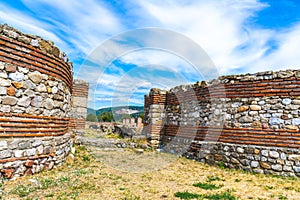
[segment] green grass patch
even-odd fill
[[[220,181],[224,181],[226,180],[219,178],[221,177],[215,176],[208,176],[207,178],[207,182]]]
[[[274,189],[274,186],[266,185],[263,187],[267,190],[271,190]]]
[[[219,200],[234,200],[238,199],[229,192],[227,191],[225,192],[220,193],[216,194],[206,195],[205,194],[204,199]]]
[[[286,196],[280,195],[278,197],[279,200],[287,200],[288,198]]]
[[[17,186],[11,190],[11,193],[19,196],[20,197],[25,197],[29,195],[30,193],[35,191],[36,189],[32,187],[29,186],[19,185]]]
[[[178,198],[187,200],[192,199],[197,199],[201,197],[201,195],[193,193],[191,193],[187,191],[183,192],[177,192],[173,195],[176,197],[178,197]]]
[[[201,182],[193,184],[193,186],[201,188],[207,190],[214,190],[219,189],[223,186],[207,183],[202,183]]]

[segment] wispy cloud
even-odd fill
[[[10,24],[24,32],[41,36],[49,40],[55,41],[56,44],[59,45],[65,46],[65,42],[62,40],[55,34],[51,31],[52,26],[48,24],[38,20],[31,16],[27,14],[21,12],[13,8],[12,8],[0,3],[0,22]]]
[[[40,35],[47,39],[53,40],[60,48],[68,53],[71,59],[75,60],[75,75],[90,82],[91,90],[90,103],[95,102],[97,107],[108,105],[111,100],[118,98],[125,102],[142,103],[142,93],[146,92],[152,87],[166,88],[200,79],[207,79],[204,74],[209,74],[213,70],[204,69],[200,72],[190,65],[192,61],[196,62],[200,52],[178,39],[178,35],[175,34],[160,38],[158,28],[165,29],[181,34],[188,38],[203,49],[213,61],[213,63],[206,62],[203,66],[210,66],[214,64],[218,70],[214,74],[220,75],[292,68],[296,69],[300,67],[298,48],[300,44],[300,22],[296,20],[288,26],[280,29],[269,26],[264,27],[256,24],[255,18],[260,15],[262,10],[270,8],[273,2],[263,3],[258,0],[246,0],[242,1],[232,0],[194,1],[190,0],[178,1],[165,0],[134,1],[132,0],[119,2],[117,8],[113,2],[98,0],[75,1],[67,0],[35,0],[20,0],[28,9],[17,9],[12,2],[0,2],[0,22],[10,24],[25,32]],[[145,27],[157,27],[156,32],[140,32],[122,37],[126,31]],[[161,49],[142,49],[151,46],[161,47]],[[106,49],[99,51],[104,43]],[[173,51],[164,51],[167,49],[173,49]],[[81,67],[77,63],[84,63]]]
[[[41,0],[34,1],[28,0],[21,0],[35,16],[39,17],[39,20],[46,24],[51,25],[50,30],[60,37],[61,40],[65,41],[68,45],[64,45],[69,55],[76,59],[80,56],[81,60],[106,39],[116,34],[125,29],[113,12],[108,9],[105,4],[94,0],[78,1],[64,0],[65,1],[55,0],[51,1]],[[8,12],[8,18],[14,18],[14,12]],[[38,24],[30,20],[26,20],[33,24]],[[77,71],[79,66],[75,66]],[[21,24],[22,20],[20,20]]]

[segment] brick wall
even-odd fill
[[[179,86],[166,91],[154,89],[145,98],[145,116],[147,129],[144,130],[150,136],[154,134],[159,137],[153,138],[149,137],[152,143],[161,145],[159,146],[168,151],[180,153],[207,162],[211,162],[211,158],[217,157],[220,158],[217,162],[222,161],[229,166],[243,168],[249,167],[253,171],[267,172],[271,171],[281,174],[300,175],[297,167],[300,163],[289,160],[286,157],[282,160],[271,160],[275,158],[262,155],[258,152],[256,159],[246,161],[249,165],[252,161],[267,163],[250,166],[241,160],[245,159],[245,155],[238,156],[233,162],[229,156],[223,156],[225,151],[221,148],[219,144],[227,144],[234,147],[230,153],[236,152],[237,147],[243,145],[247,145],[253,149],[257,149],[269,151],[274,151],[267,148],[276,148],[276,151],[286,153],[286,149],[293,149],[288,151],[297,152],[300,147],[300,114],[299,110],[300,106],[300,71],[296,70],[287,70],[275,72],[270,71],[253,74],[225,76],[207,82],[203,81],[192,85]],[[214,146],[213,151],[206,150],[208,156],[201,157],[203,150],[201,146],[209,143]],[[270,169],[262,168],[267,165],[270,166]],[[283,168],[292,170],[284,171]]]

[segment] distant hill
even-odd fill
[[[139,114],[144,113],[144,107],[142,106],[119,106],[117,107],[111,107],[103,108],[96,110],[95,110],[91,108],[87,108],[87,115],[90,114],[95,114],[97,116],[105,112],[113,112],[114,115],[119,116],[117,115],[129,114],[134,116],[138,116]]]

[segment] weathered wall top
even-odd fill
[[[58,58],[59,58],[65,62],[68,62],[69,59],[65,53],[59,50],[59,48],[54,45],[54,42],[47,40],[44,39],[39,36],[37,36],[30,34],[25,34],[14,28],[6,24],[0,24],[0,34],[3,35],[7,36],[7,37],[18,41],[25,44],[30,45],[39,49]]]
[[[294,70],[288,69],[290,70],[271,71],[267,71],[255,73],[249,74],[251,73],[236,75],[231,75],[221,76],[215,79],[213,79],[206,81],[198,81],[194,84],[190,84],[177,86],[170,89],[170,91],[183,90],[185,90],[197,87],[201,87],[203,88],[208,87],[212,87],[216,85],[225,84],[233,84],[239,82],[244,82],[263,81],[267,81],[279,79],[280,80],[286,79],[299,78],[300,76],[300,70]],[[157,88],[152,88],[150,93],[160,93],[165,91]]]

